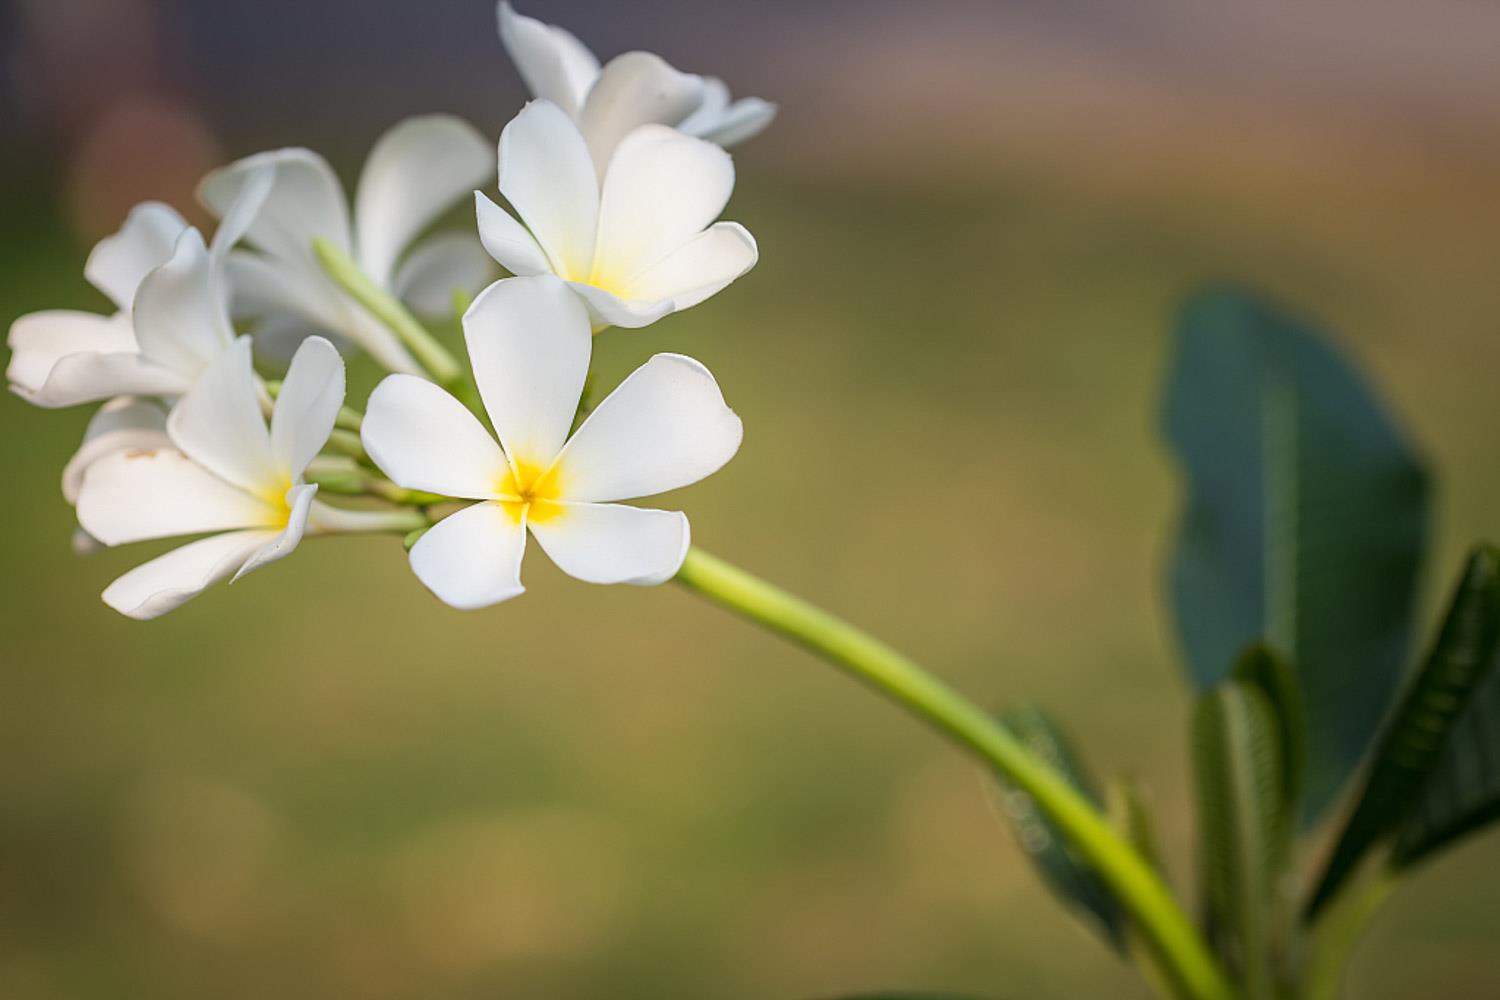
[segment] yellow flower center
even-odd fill
[[[536,463],[516,458],[505,473],[497,489],[502,508],[519,523],[524,513],[529,523],[541,523],[559,516],[564,510],[555,500],[561,495],[557,464],[545,468]]]
[[[267,487],[254,494],[271,509],[268,515],[268,527],[285,528],[290,522],[291,508],[287,502],[286,496],[292,485],[291,477],[285,477],[276,485]]]

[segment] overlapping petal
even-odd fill
[[[143,363],[128,314],[121,313],[108,317],[73,310],[50,310],[21,316],[12,324],[7,341],[12,353],[5,374],[13,392],[39,406],[58,407],[107,398],[120,393],[150,394],[177,391],[185,387],[175,374]]]
[[[464,406],[444,390],[417,376],[393,375],[383,380],[370,395],[361,430],[363,445],[373,461],[399,486],[462,498],[487,499],[495,497],[510,468],[496,441]]]
[[[84,276],[122,311],[129,311],[140,283],[148,273],[169,260],[180,237],[189,225],[176,210],[161,202],[145,202],[134,207],[118,232],[105,237],[96,244],[85,263]]]
[[[320,451],[329,438],[345,396],[345,368],[343,360],[334,346],[323,337],[309,337],[302,344],[294,356],[275,403],[270,424],[270,451],[279,470],[295,482],[300,479],[308,464]]]
[[[621,140],[639,126],[652,123],[668,126],[676,125],[704,103],[705,90],[702,78],[676,70],[655,54],[636,51],[617,56],[606,65],[590,90],[576,118],[580,129],[586,140],[601,181]]]
[[[89,534],[108,545],[190,534],[250,528],[281,528],[285,511],[223,480],[175,449],[145,452],[125,451],[110,454],[89,465],[76,503],[79,522]]]
[[[658,354],[634,372],[588,416],[558,457],[561,498],[571,501],[606,502],[653,495],[696,482],[722,467],[737,452],[743,433],[740,418],[726,405],[714,377],[698,361],[676,354]]]
[[[250,530],[225,533],[187,544],[142,565],[118,578],[103,593],[103,602],[121,613],[138,620],[149,620],[176,609],[214,584],[231,578],[252,554],[277,537],[277,532],[265,530]]]
[[[447,517],[425,533],[410,551],[410,563],[419,580],[445,603],[460,609],[474,609],[498,603],[525,591],[520,581],[520,568],[525,547],[524,517],[516,517],[497,502],[479,502]]]
[[[685,514],[612,504],[566,503],[557,505],[561,513],[531,522],[530,529],[543,549],[558,567],[573,577],[590,583],[653,585],[670,580],[682,566],[690,541],[690,530]]]
[[[133,317],[136,339],[142,354],[152,362],[191,379],[224,350],[233,337],[226,304],[218,286],[211,257],[200,233],[190,228],[181,235],[171,258],[146,276],[136,294]]]
[[[298,484],[289,489],[284,499],[287,511],[286,525],[280,533],[267,540],[253,551],[231,578],[231,582],[256,569],[290,555],[300,543],[308,527],[309,514],[319,487],[311,484]]]
[[[218,217],[224,218],[249,184],[255,183],[265,167],[274,167],[274,183],[254,221],[245,234],[246,241],[273,256],[314,265],[312,254],[313,239],[323,237],[347,252],[351,247],[351,231],[347,202],[336,175],[323,157],[305,148],[288,148],[252,155],[208,174],[197,189],[200,200]]]
[[[88,424],[82,444],[65,466],[62,477],[62,493],[69,504],[76,504],[85,473],[90,466],[104,456],[115,452],[160,450],[173,447],[166,433],[166,413],[161,407],[150,401],[127,397],[122,397],[110,401],[98,410]]]
[[[178,449],[222,479],[252,494],[277,497],[290,485],[290,477],[275,455],[262,413],[252,366],[250,338],[241,336],[210,365],[188,393],[177,403],[168,419],[168,433]]]
[[[571,116],[578,113],[589,90],[600,73],[599,61],[576,37],[566,30],[517,13],[508,2],[502,1],[497,8],[501,39],[525,83],[535,97],[552,101]]]
[[[555,104],[539,99],[528,104],[501,132],[498,163],[499,189],[521,217],[549,259],[552,271],[562,277],[586,280],[591,269],[599,212],[599,187],[587,145],[572,120]]]
[[[638,301],[669,300],[674,310],[682,310],[697,304],[721,290],[755,265],[758,259],[758,246],[750,233],[737,223],[720,221],[653,264],[634,274],[625,282],[629,294]]]
[[[527,276],[548,273],[553,269],[546,253],[526,227],[480,192],[475,192],[478,230],[483,247],[490,256],[514,275]]]
[[[424,228],[488,177],[495,168],[495,154],[491,145],[474,127],[452,115],[427,115],[406,119],[389,130],[376,142],[363,168],[355,200],[356,256],[367,275],[382,288],[391,285],[400,256]]]
[[[495,283],[474,302],[462,320],[475,379],[486,410],[510,460],[544,469],[561,450],[573,422],[589,368],[592,335],[587,312],[565,283],[550,275],[509,279]]]

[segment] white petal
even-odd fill
[[[232,313],[238,319],[260,318],[290,314],[300,316],[312,327],[333,329],[343,321],[346,307],[336,287],[318,275],[290,266],[286,262],[254,252],[239,250],[227,254],[225,269],[232,292]]]
[[[173,373],[148,364],[140,357],[128,314],[118,313],[110,317],[69,310],[53,310],[23,315],[12,324],[7,342],[12,353],[5,375],[14,392],[38,406],[57,407],[95,401],[123,394],[150,394],[179,392],[186,388],[185,381]]]
[[[701,78],[703,89],[703,98],[699,105],[693,112],[673,126],[685,134],[702,137],[704,132],[712,128],[729,107],[730,101],[730,91],[724,81],[716,77],[706,76]]]
[[[648,300],[624,299],[606,290],[580,282],[568,282],[570,286],[586,305],[593,329],[597,331],[606,327],[639,328],[649,325],[674,311],[674,304],[670,299]]]
[[[120,451],[148,451],[172,448],[165,430],[166,413],[154,403],[130,397],[122,397],[110,401],[91,418],[80,447],[65,467],[62,478],[62,493],[69,504],[76,504],[84,475],[89,466],[107,454]]]
[[[225,482],[174,449],[151,452],[118,451],[96,460],[86,471],[76,507],[80,524],[88,533],[108,545],[203,532],[251,528],[281,528],[284,511]]]
[[[495,497],[509,470],[499,446],[471,412],[444,390],[417,376],[395,374],[384,379],[370,395],[361,430],[362,441],[368,454],[393,482],[403,487],[457,497],[480,499]]]
[[[177,448],[219,477],[250,493],[278,497],[290,484],[290,471],[275,457],[262,413],[252,365],[250,337],[240,337],[209,366],[191,390],[176,405],[167,419],[168,432]]]
[[[592,283],[610,289],[622,288],[629,277],[659,261],[705,229],[720,214],[734,187],[734,169],[731,159],[720,147],[661,126],[649,125],[635,130],[620,143],[605,177],[599,215]]]
[[[586,309],[564,282],[547,275],[504,279],[483,292],[463,317],[465,338],[477,385],[492,423],[508,456],[514,461],[545,468],[562,448],[575,417],[590,364],[592,333]]]
[[[658,354],[634,372],[590,414],[559,456],[558,482],[563,500],[603,502],[646,496],[674,489],[698,481],[722,467],[737,451],[743,434],[739,417],[728,408],[712,375],[698,361],[675,354]]]
[[[599,210],[599,188],[587,146],[575,123],[556,105],[539,99],[529,104],[503,129],[499,145],[499,191],[506,197],[549,258],[553,271],[563,277],[586,279],[591,267]]]
[[[763,131],[773,120],[778,110],[776,104],[752,97],[736,101],[719,115],[703,122],[695,128],[688,128],[685,122],[682,130],[724,147],[732,146],[749,139]]]
[[[223,215],[210,244],[210,255],[217,260],[222,260],[246,235],[264,207],[274,186],[277,172],[275,164],[268,162],[263,162],[247,170],[232,202]]]
[[[322,156],[304,148],[288,148],[250,156],[208,174],[199,186],[198,197],[218,218],[224,218],[244,189],[255,179],[259,170],[269,164],[276,170],[272,189],[245,236],[248,242],[266,252],[309,268],[318,267],[312,252],[313,239],[323,237],[347,252],[352,246],[346,199],[336,176]]]
[[[336,348],[326,339],[314,336],[304,340],[293,358],[274,406],[270,428],[271,448],[279,467],[287,471],[293,481],[298,481],[309,463],[327,442],[345,396],[345,365]]]
[[[149,272],[164,263],[171,257],[177,240],[189,225],[176,210],[161,202],[145,202],[132,209],[119,231],[100,240],[91,251],[84,269],[85,277],[122,310],[130,310],[139,284]]]
[[[697,304],[719,291],[754,266],[758,258],[757,244],[750,233],[737,223],[721,222],[715,224],[653,265],[638,273],[628,280],[627,287],[633,298],[641,300],[671,299],[675,310],[681,310]]]
[[[318,489],[315,484],[300,484],[292,487],[287,493],[285,499],[288,508],[287,525],[279,534],[265,542],[253,552],[231,578],[232,583],[251,571],[288,556],[297,548],[307,528],[311,508]]]
[[[147,359],[193,380],[230,342],[233,336],[227,306],[216,279],[212,262],[199,231],[190,228],[183,233],[170,260],[146,276],[137,293],[133,317],[135,331],[140,350]]]
[[[699,77],[678,71],[654,54],[636,51],[623,54],[609,61],[589,92],[577,120],[588,143],[598,176],[602,178],[616,148],[624,137],[637,127],[647,124],[675,126],[700,106],[705,97],[704,81]]]
[[[494,147],[474,128],[454,115],[427,115],[406,119],[390,129],[376,142],[365,165],[358,186],[355,205],[355,229],[358,260],[368,276],[380,287],[390,288],[399,257],[422,230],[490,175],[495,168]]]
[[[414,312],[427,317],[452,317],[456,291],[474,296],[495,279],[495,267],[479,240],[470,232],[442,233],[420,242],[404,260],[396,275],[393,290]]]
[[[525,590],[520,581],[520,569],[525,546],[524,519],[515,516],[498,503],[480,502],[450,515],[421,536],[410,551],[410,563],[419,580],[444,602],[456,608],[467,610],[488,606],[519,595]]]
[[[221,534],[185,545],[140,566],[114,581],[103,593],[104,602],[121,613],[139,620],[153,619],[182,605],[212,585],[231,577],[254,551],[276,536],[275,532],[256,530]]]
[[[558,514],[529,524],[530,530],[549,557],[567,574],[587,582],[603,584],[626,583],[651,586],[671,579],[680,569],[691,540],[687,517],[681,513],[637,508],[614,504],[570,504],[557,504]]]
[[[514,275],[527,276],[552,272],[552,266],[545,253],[530,232],[512,216],[480,192],[475,191],[478,229],[483,246],[490,256]]]
[[[498,10],[500,36],[523,81],[534,97],[551,100],[571,116],[576,116],[590,87],[601,71],[598,60],[575,36],[565,30],[519,14],[503,0]]]

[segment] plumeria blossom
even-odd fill
[[[390,370],[412,372],[421,370],[395,335],[348,296],[324,271],[312,249],[319,237],[352,256],[372,281],[424,315],[447,314],[455,291],[475,292],[491,279],[491,265],[471,235],[451,232],[417,240],[427,227],[483,181],[494,167],[492,144],[466,122],[446,114],[408,118],[388,130],[374,145],[359,178],[352,215],[341,183],[323,156],[304,148],[289,148],[253,155],[210,173],[199,186],[199,199],[214,214],[224,213],[259,169],[271,168],[275,179],[267,201],[244,237],[250,248],[234,251],[228,258],[236,318],[253,321],[257,338],[271,354],[315,331],[349,339],[364,348]]]
[[[562,109],[547,100],[532,101],[503,130],[499,145],[499,188],[520,220],[476,191],[479,234],[489,254],[516,276],[552,274],[565,280],[586,303],[593,327],[642,327],[715,294],[753,266],[759,253],[754,238],[736,222],[715,222],[734,189],[734,170],[730,156],[717,146],[660,125],[644,125],[629,133],[616,149],[601,187],[597,184],[583,135]]]
[[[20,317],[11,327],[8,342],[12,355],[5,374],[13,392],[41,407],[63,407],[126,395],[176,396],[186,391],[206,365],[232,338],[222,271],[225,253],[250,225],[270,190],[271,173],[263,171],[250,175],[227,210],[211,249],[177,212],[164,204],[149,201],[132,210],[120,231],[98,242],[86,262],[85,275],[118,309],[110,317],[77,310],[49,310]]]
[[[399,486],[477,501],[427,530],[410,550],[410,562],[418,578],[442,600],[463,610],[491,605],[523,593],[519,572],[528,530],[561,570],[587,582],[657,584],[674,577],[684,560],[691,534],[683,513],[623,506],[615,501],[660,493],[693,483],[717,470],[737,452],[742,436],[741,420],[727,407],[711,374],[700,363],[679,355],[658,354],[633,373],[569,436],[590,364],[592,340],[586,309],[561,281],[545,276],[497,281],[474,302],[462,322],[477,385],[500,444],[467,408],[439,387],[413,376],[389,375],[372,394],[361,432],[369,456]]]
[[[731,101],[728,86],[720,79],[679,72],[656,55],[643,52],[624,53],[603,66],[586,46],[566,30],[517,13],[508,2],[500,2],[498,11],[501,40],[533,97],[552,101],[576,122],[585,137],[601,179],[618,142],[642,124],[662,124],[726,147],[762,132],[775,116],[775,105],[755,97]]]
[[[305,533],[358,529],[360,513],[335,510],[315,501],[317,486],[303,482],[304,470],[326,442],[344,397],[344,363],[335,348],[321,337],[307,338],[294,356],[267,428],[253,375],[249,337],[241,337],[219,355],[165,420],[169,445],[113,450],[88,463],[77,491],[77,515],[87,534],[108,545],[191,534],[214,532],[126,573],[103,591],[104,602],[131,618],[150,619],[174,609],[218,581],[236,578],[293,552]]]

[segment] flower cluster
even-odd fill
[[[756,98],[732,101],[722,80],[680,72],[648,52],[628,52],[603,64],[571,34],[499,4],[500,38],[534,97],[492,143],[459,118],[437,114],[403,120],[375,142],[350,202],[329,163],[309,149],[288,148],[246,157],[204,177],[197,196],[218,223],[210,241],[167,204],[143,203],[89,253],[84,274],[115,306],[111,315],[56,309],[23,316],[10,328],[7,379],[14,393],[42,408],[101,403],[63,477],[63,494],[77,512],[76,549],[179,536],[202,536],[123,575],[103,591],[106,604],[136,619],[159,617],[217,583],[290,555],[305,537],[372,531],[405,535],[413,573],[440,599],[460,609],[491,605],[521,593],[520,566],[528,532],[559,567],[579,580],[654,585],[676,576],[690,545],[685,515],[618,503],[686,486],[714,472],[736,454],[743,430],[706,367],[680,354],[656,354],[592,409],[585,398],[594,335],[609,327],[637,328],[704,301],[756,264],[757,243],[738,223],[718,221],[734,187],[734,165],[723,147],[763,130],[776,108]],[[361,412],[346,404],[344,353],[359,349],[388,372]],[[459,306],[473,382],[423,324]],[[473,191],[476,230],[431,233],[432,225]],[[505,208],[480,189],[496,173]]]

